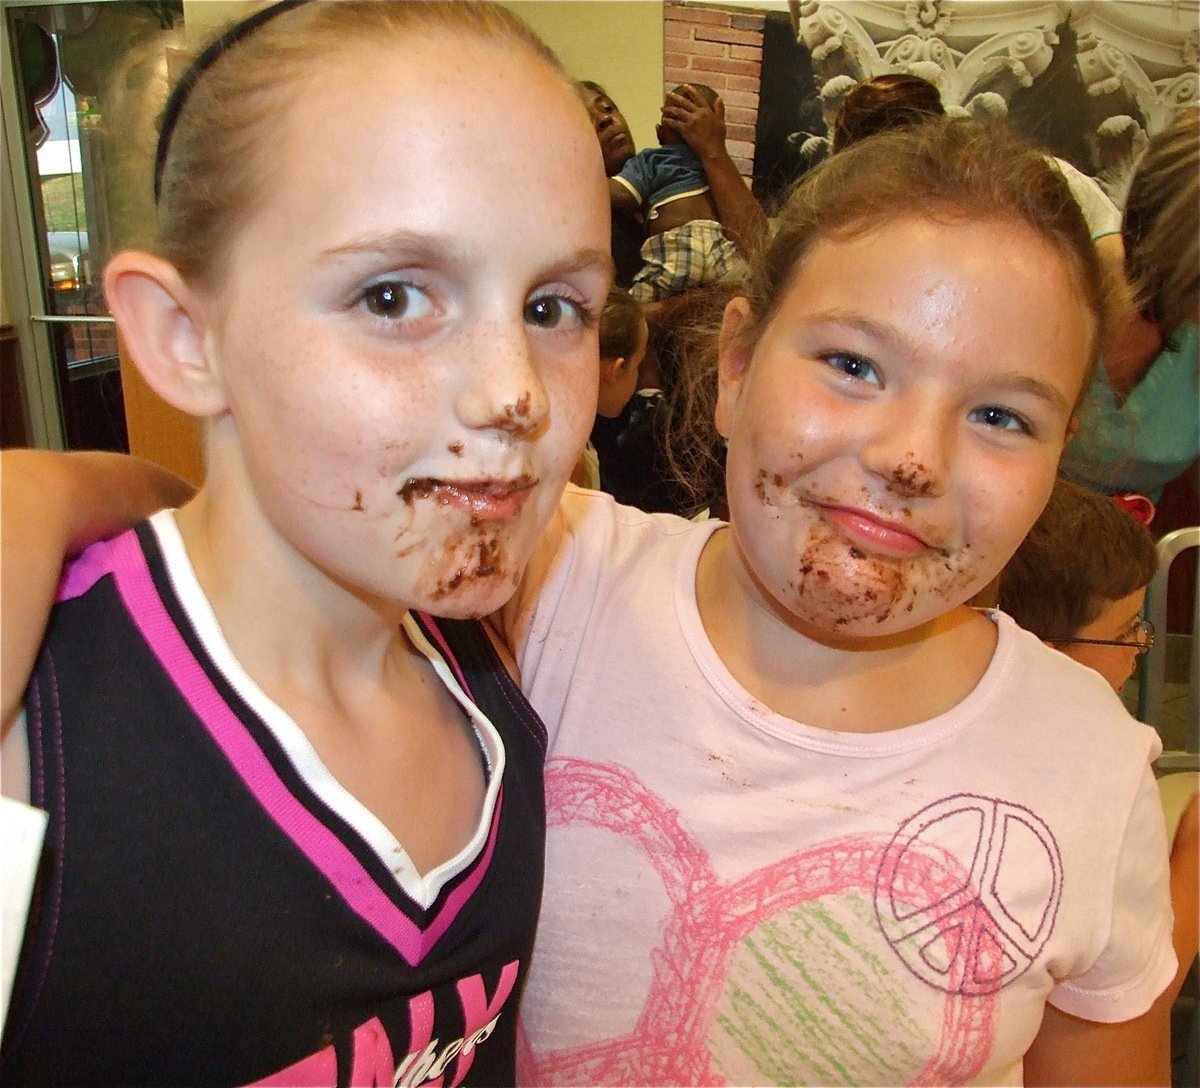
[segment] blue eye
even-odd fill
[[[593,323],[593,317],[590,311],[581,303],[564,295],[550,294],[536,297],[527,302],[524,309],[524,320],[531,325],[545,330],[574,329]]]
[[[426,316],[432,309],[432,303],[425,291],[414,283],[397,280],[388,280],[373,284],[362,291],[361,302],[372,315],[389,320],[415,320]]]
[[[1025,434],[1032,434],[1032,427],[1025,418],[1010,410],[996,405],[988,405],[973,410],[968,417],[971,422],[977,422],[996,429],[1012,431],[1018,431]]]
[[[883,384],[882,378],[874,364],[859,356],[848,352],[832,351],[817,356],[824,362],[835,370],[849,378],[859,381],[867,382],[882,388]]]

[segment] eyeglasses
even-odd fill
[[[1051,638],[1044,640],[1057,645],[1075,644],[1116,646],[1136,649],[1139,655],[1145,653],[1155,644],[1155,628],[1149,620],[1140,619],[1135,626],[1131,627],[1127,636],[1119,639],[1059,638]]]

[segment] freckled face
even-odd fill
[[[330,59],[316,69],[278,126],[267,193],[242,233],[213,306],[208,341],[222,374],[229,409],[214,422],[210,442],[213,485],[240,489],[243,507],[262,511],[262,531],[284,559],[300,558],[360,593],[449,616],[482,615],[506,601],[586,439],[596,406],[598,347],[595,322],[609,283],[609,208],[595,136],[571,88],[523,48],[422,35],[405,48],[381,47],[376,56]]]
[[[961,604],[990,581],[1016,549],[1048,499],[1074,401],[1081,388],[1094,331],[1062,257],[1026,226],[1005,222],[944,223],[903,217],[857,237],[821,240],[811,251],[756,345],[746,348],[735,335],[749,313],[744,299],[731,302],[723,331],[718,427],[729,440],[727,479],[736,561],[745,565],[759,591],[809,627],[851,637],[904,632]]]

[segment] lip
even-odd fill
[[[811,503],[822,518],[855,546],[866,552],[893,558],[909,558],[937,549],[928,541],[909,527],[860,509],[830,504]]]
[[[408,506],[419,500],[431,500],[441,506],[456,507],[469,514],[473,522],[506,520],[518,515],[539,481],[531,476],[524,475],[509,479],[492,479],[458,480],[429,477],[410,478],[397,490],[397,496]]]

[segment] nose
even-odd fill
[[[953,460],[953,423],[934,410],[919,411],[909,404],[899,401],[887,410],[880,412],[872,432],[862,444],[859,459],[866,470],[883,481],[886,490],[902,498],[933,498],[945,493],[950,466]]]
[[[465,380],[458,397],[458,415],[464,425],[474,429],[489,429],[512,438],[530,439],[537,436],[544,428],[549,415],[549,399],[538,370],[536,356],[523,321],[519,319],[508,325],[492,324],[475,332],[467,350],[470,356],[465,372]]]

